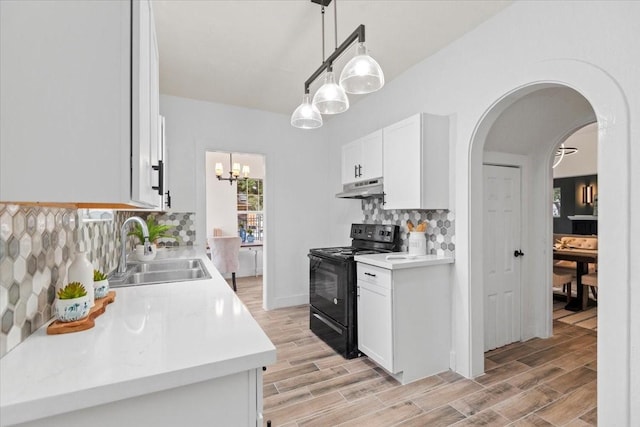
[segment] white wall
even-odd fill
[[[161,112],[166,118],[166,135],[170,165],[169,174],[174,211],[194,211],[196,215],[198,242],[202,244],[206,236],[205,153],[209,151],[223,151],[261,154],[265,156],[265,251],[266,262],[264,274],[267,308],[308,303],[308,263],[307,254],[310,248],[329,245],[328,236],[331,226],[327,208],[331,195],[327,193],[329,154],[327,145],[319,132],[307,132],[290,127],[288,116],[163,95],[161,99]]]
[[[629,259],[640,259],[640,241],[629,241],[628,236],[640,236],[640,223],[629,219],[632,212],[639,212],[640,198],[629,196],[640,194],[640,150],[632,149],[627,153],[629,142],[640,139],[640,125],[637,121],[624,128],[627,118],[640,115],[640,61],[637,45],[640,33],[636,18],[640,15],[640,2],[517,2],[503,12],[394,80],[381,91],[354,103],[347,113],[327,121],[326,128],[332,148],[331,157],[337,159],[341,144],[420,111],[438,114],[455,114],[456,122],[453,131],[455,183],[456,257],[454,280],[452,287],[455,369],[466,375],[478,374],[471,363],[477,341],[471,316],[473,307],[471,265],[482,257],[471,251],[469,236],[474,215],[470,208],[471,188],[476,177],[471,175],[470,143],[477,126],[491,106],[506,94],[533,81],[542,74],[535,71],[554,68],[557,60],[576,65],[575,81],[585,82],[594,75],[606,76],[623,95],[622,110],[613,110],[613,105],[594,105],[599,120],[606,122],[602,130],[621,136],[610,145],[622,149],[616,162],[602,159],[603,146],[599,151],[599,187],[608,179],[610,204],[607,211],[600,199],[603,233],[621,238],[619,247],[611,246],[609,251],[618,253],[620,270],[606,272],[626,296],[615,304],[613,294],[610,300],[604,294],[599,314],[599,417],[610,425],[640,425],[640,406],[629,404],[640,400],[640,310],[628,308],[640,306],[640,263],[630,264]],[[332,201],[332,222],[340,223],[345,207],[338,201]],[[602,86],[595,86],[586,98],[607,99]],[[339,174],[339,162],[331,163],[333,188]],[[530,185],[542,176],[543,169],[532,171]],[[530,162],[542,162],[544,156],[531,157]],[[532,192],[537,198],[542,194],[539,189]],[[607,216],[613,221],[605,222]]]
[[[213,236],[213,229],[218,228],[222,230],[223,235],[235,235],[237,227],[237,188],[235,184],[229,185],[229,181],[221,181],[216,178],[215,173],[215,164],[220,161],[224,167],[224,177],[228,177],[227,173],[229,169],[228,163],[229,159],[228,153],[218,152],[206,152],[206,164],[205,168],[206,178],[206,235],[202,236],[196,235],[205,238]],[[198,238],[200,244],[204,243],[204,240]]]

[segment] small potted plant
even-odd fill
[[[94,270],[94,291],[95,299],[98,299],[106,297],[109,291],[109,283],[106,275],[98,270]]]
[[[73,322],[84,318],[88,316],[91,308],[91,301],[84,286],[79,282],[71,282],[64,287],[58,290],[54,308],[57,319],[62,322]]]
[[[144,255],[144,237],[142,227],[136,223],[134,229],[128,233],[128,236],[136,236],[140,243],[136,247],[136,256],[142,261],[147,261],[152,260],[155,258],[157,251],[157,240],[160,238],[166,238],[175,239],[175,237],[166,233],[173,226],[157,224],[153,216],[149,216],[146,221],[149,234],[149,241],[151,244],[151,253],[147,255]]]

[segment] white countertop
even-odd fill
[[[356,262],[360,262],[379,267],[392,270],[430,266],[444,264],[454,263],[454,257],[448,256],[428,255],[414,256],[404,252],[396,252],[398,253],[384,254],[356,255],[354,258]]]
[[[211,274],[212,279],[122,288],[117,288],[115,302],[107,306],[106,312],[97,318],[93,329],[62,335],[46,335],[48,323],[0,359],[0,425],[4,426],[194,383],[268,365],[277,361],[274,346],[243,304],[201,250],[183,248],[160,251],[157,258],[201,258]]]

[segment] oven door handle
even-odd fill
[[[316,313],[313,313],[313,316],[319,320],[339,334],[342,335],[342,330],[329,322],[329,321],[325,319]]]

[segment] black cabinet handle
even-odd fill
[[[159,159],[158,164],[159,165],[154,165],[152,166],[153,170],[157,171],[159,172],[158,181],[158,186],[152,186],[152,189],[157,190],[159,195],[162,196],[164,192],[164,168],[163,161]]]
[[[362,167],[361,165],[358,165],[358,177],[361,177],[362,175],[361,171]]]
[[[171,208],[171,197],[169,189],[167,192],[165,192],[166,197],[165,202],[166,207]]]
[[[375,277],[376,277],[376,275],[368,272],[363,273],[368,276]]]
[[[357,178],[358,176],[358,166],[356,165],[354,165],[354,178]]]

